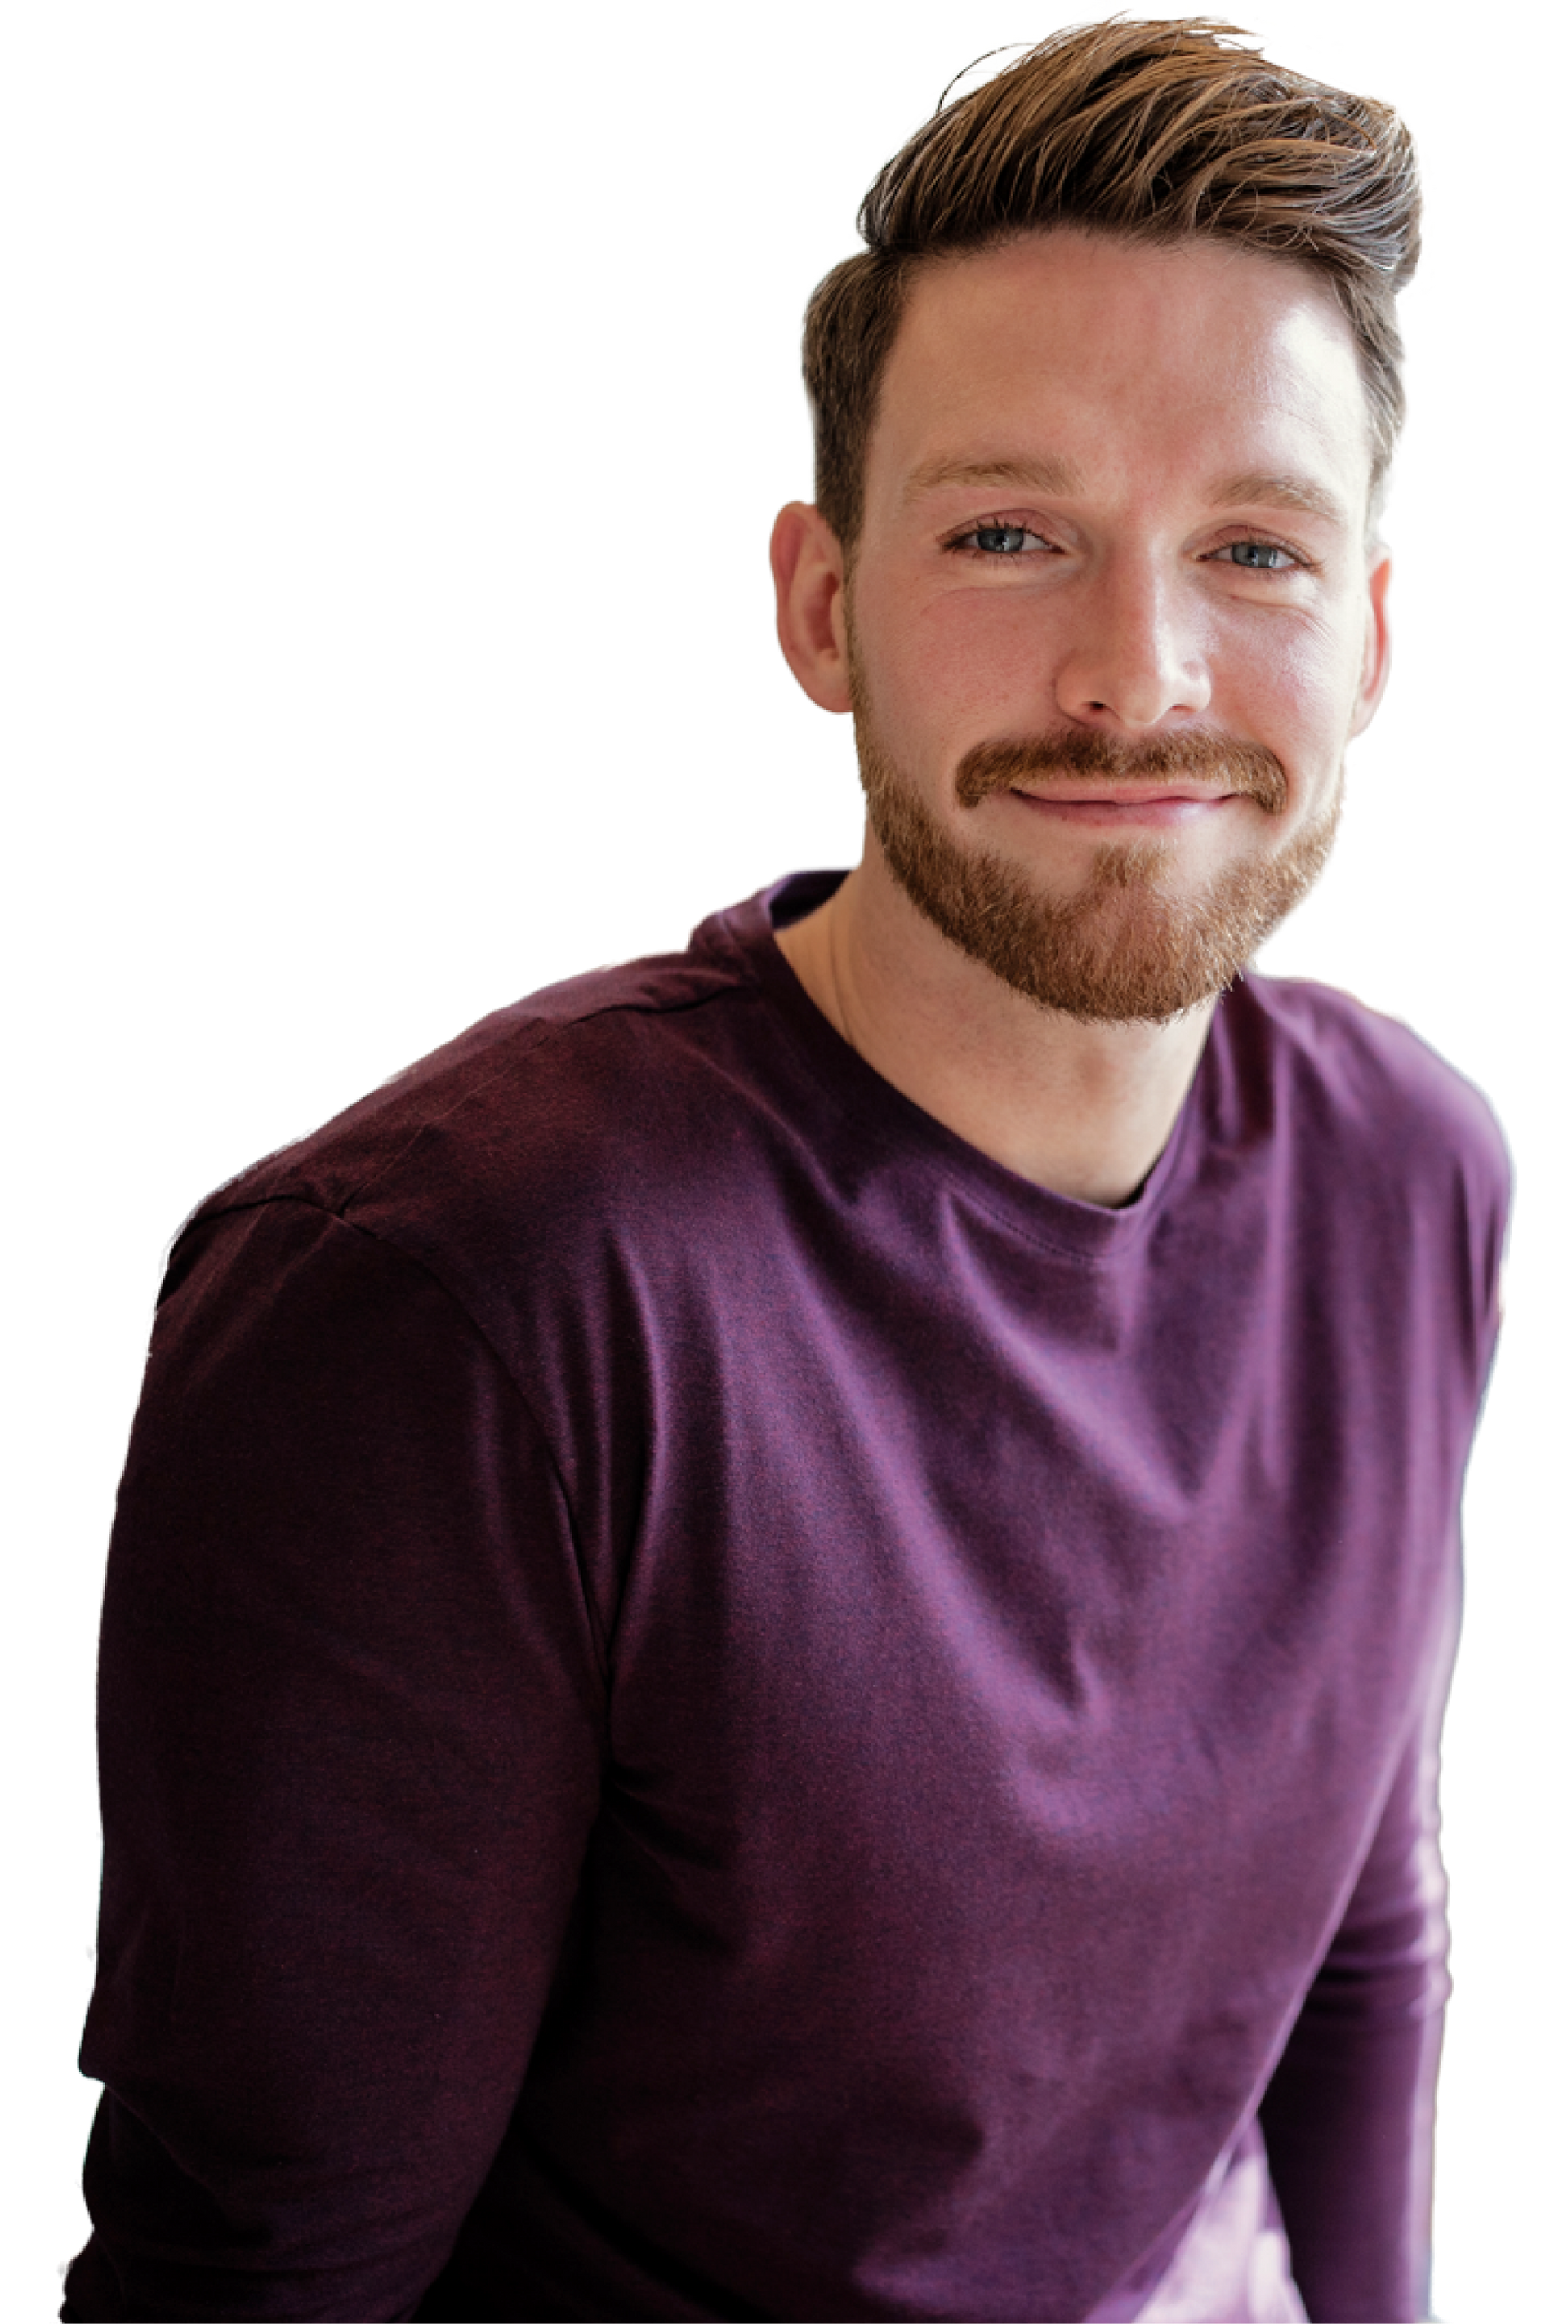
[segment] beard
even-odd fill
[[[1028,874],[983,847],[964,847],[944,829],[880,742],[852,640],[849,676],[857,750],[871,827],[895,879],[918,909],[954,945],[1038,1006],[1090,1023],[1169,1022],[1228,990],[1259,947],[1315,883],[1331,853],[1343,803],[1342,757],[1332,797],[1321,812],[1274,853],[1229,865],[1195,889],[1179,886],[1180,847],[1161,838],[1109,842],[1095,849],[1084,886],[1067,898],[1044,893]],[[982,742],[961,761],[954,785],[958,805],[968,810],[996,790],[1084,774],[1109,786],[1181,777],[1250,798],[1266,816],[1284,813],[1288,788],[1282,763],[1263,746],[1210,733],[1174,736],[1130,749],[1087,729],[1032,741]]]

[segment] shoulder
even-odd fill
[[[226,1217],[270,1204],[306,1204],[430,1262],[442,1251],[460,1259],[464,1274],[505,1250],[510,1263],[534,1249],[592,1234],[650,1207],[656,1186],[687,1187],[704,1179],[708,1152],[733,1140],[733,1118],[768,1052],[755,1028],[767,1004],[733,927],[750,907],[705,924],[688,949],[575,977],[494,1012],[348,1107],[311,1134],[244,1170],[201,1204],[187,1226],[211,1229]]]
[[[1235,998],[1235,1017],[1250,1018],[1248,1047],[1266,1052],[1270,1073],[1293,1088],[1297,1102],[1309,1106],[1314,1121],[1344,1140],[1408,1157],[1412,1140],[1464,1162],[1506,1194],[1509,1178],[1508,1153],[1499,1121],[1483,1093],[1406,1023],[1375,1010],[1341,990],[1312,981],[1253,975]]]
[[[1376,1011],[1340,990],[1310,981],[1250,976],[1223,1006],[1220,1065],[1221,1108],[1265,1130],[1287,1176],[1291,1203],[1303,1214],[1359,1222],[1369,1264],[1380,1250],[1393,1265],[1400,1254],[1418,1250],[1434,1261],[1443,1250],[1461,1263],[1478,1301],[1490,1305],[1499,1270],[1512,1190],[1511,1163],[1504,1134],[1488,1101],[1476,1086],[1403,1022]]]

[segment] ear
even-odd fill
[[[770,556],[776,590],[778,634],[784,655],[802,688],[814,702],[826,710],[844,713],[851,708],[844,609],[844,565],[842,546],[816,507],[794,502],[780,511],[772,532]]]
[[[1388,613],[1388,595],[1391,571],[1391,556],[1379,544],[1373,549],[1369,565],[1366,634],[1361,675],[1349,735],[1359,735],[1371,722],[1388,681],[1390,659],[1390,638]]]

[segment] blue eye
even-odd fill
[[[942,541],[943,556],[967,558],[975,565],[1033,565],[1057,553],[1043,533],[1012,518],[993,518],[984,525],[971,525],[968,532],[954,532],[951,541]],[[1297,572],[1317,572],[1317,564],[1290,541],[1275,541],[1260,532],[1243,532],[1207,555],[1231,565],[1233,571],[1287,581]],[[1038,541],[1038,549],[1028,552],[1023,541]]]
[[[992,545],[997,547],[997,556],[1001,556],[1001,541],[1013,533],[1021,542],[1033,538],[1038,542],[1038,532],[1030,535],[1021,525],[980,525],[971,536],[977,541],[982,541],[989,554]]]
[[[1227,541],[1227,549],[1258,549],[1268,558],[1286,558],[1292,552],[1280,541]],[[1277,565],[1253,565],[1248,559],[1248,572],[1281,572]]]
[[[1033,565],[1043,556],[1055,555],[1051,542],[1028,521],[996,518],[973,526],[942,544],[945,553],[968,559],[971,563],[998,565],[1004,562]]]

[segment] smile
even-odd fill
[[[1040,795],[1016,789],[1009,794],[1033,814],[1056,821],[1099,828],[1125,828],[1131,825],[1169,826],[1194,821],[1236,804],[1241,794],[1209,790],[1174,790],[1165,788],[1119,787],[1110,791],[1076,790]]]

